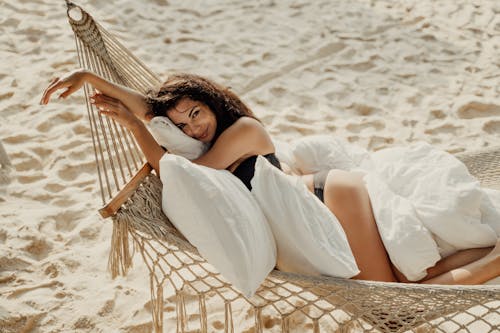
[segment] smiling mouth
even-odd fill
[[[207,128],[204,133],[200,136],[199,135],[198,139],[203,139],[207,137],[208,133],[208,128]]]

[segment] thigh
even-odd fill
[[[388,256],[380,237],[373,213],[368,193],[364,184],[362,173],[349,172],[336,169],[332,169],[327,175],[324,191],[325,204],[332,212],[336,216],[343,228],[361,273],[354,278],[369,280],[388,281],[397,281],[393,274]]]

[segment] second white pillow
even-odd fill
[[[359,271],[345,234],[338,220],[325,205],[310,192],[300,178],[287,175],[274,166],[263,157],[259,156],[256,163],[254,176],[251,182],[252,186],[251,192],[258,202],[272,229],[277,248],[277,268],[283,271],[311,275],[324,275],[347,278],[357,275]]]

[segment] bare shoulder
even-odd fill
[[[240,117],[228,130],[233,126],[233,132],[237,133],[241,135],[244,141],[248,141],[249,145],[254,147],[254,152],[252,153],[258,154],[267,153],[264,151],[273,150],[273,146],[271,138],[269,134],[261,122],[256,119],[249,117]]]
[[[256,119],[249,117],[241,117],[225,130],[221,134],[210,149],[201,157],[192,162],[218,169],[224,169],[237,164],[248,157],[254,155],[266,154],[274,151],[274,147],[271,138],[262,124]]]
[[[271,142],[270,136],[265,128],[262,123],[255,119],[250,117],[245,116],[238,119],[229,127],[221,134],[221,138],[225,138],[232,137],[230,138],[239,137],[245,140],[252,139],[261,141],[267,141]]]

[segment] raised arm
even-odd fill
[[[88,83],[101,93],[104,95],[114,98],[120,101],[136,116],[142,120],[149,120],[146,116],[148,111],[148,107],[144,95],[134,90],[124,86],[113,83],[105,79],[90,71],[83,69],[78,69],[67,74],[59,78],[54,79],[44,92],[40,104],[48,104],[51,95],[58,90],[66,88],[66,90],[60,94],[59,98],[65,98],[82,87],[84,83]]]
[[[126,87],[112,83],[87,70],[80,69],[69,73],[60,78],[54,79],[44,92],[40,102],[43,106],[48,103],[52,94],[60,89],[67,89],[60,94],[59,98],[65,98],[82,87],[84,83],[89,83],[99,92],[91,96],[91,101],[99,110],[103,114],[113,119],[131,131],[136,139],[147,160],[159,175],[159,162],[165,151],[155,140],[147,129],[142,120],[148,120],[146,117],[148,107],[145,101],[144,95]]]

